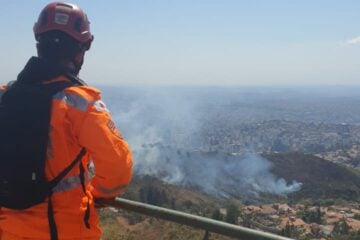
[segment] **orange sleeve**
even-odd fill
[[[91,104],[88,109],[79,134],[79,143],[87,149],[93,161],[95,168],[95,175],[91,181],[93,188],[92,192],[95,198],[107,198],[117,196],[122,193],[131,180],[132,174],[132,155],[129,147],[125,140],[123,140],[114,123],[111,118],[110,114],[102,101],[98,99]]]

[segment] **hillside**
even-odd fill
[[[157,167],[157,176],[146,176],[134,178],[132,190],[128,192],[130,199],[136,199],[150,203],[164,204],[174,209],[174,201],[184,203],[184,196],[192,197],[196,204],[207,206],[215,199],[221,199],[234,198],[257,203],[282,200],[319,199],[338,199],[350,201],[356,201],[360,199],[360,175],[356,174],[354,170],[309,154],[295,153],[277,153],[258,155],[254,154],[232,155],[221,152],[189,152],[177,150],[170,148],[158,148],[159,153],[157,155],[159,159],[166,159],[166,164]],[[173,173],[180,173],[181,178],[171,184],[162,182],[170,178],[174,179],[177,175]],[[206,193],[201,197],[194,192]],[[205,200],[203,196],[206,196],[212,200]]]
[[[213,196],[207,195],[199,191],[192,188],[186,188],[179,186],[165,183],[153,177],[148,176],[140,177],[136,176],[133,180],[123,197],[129,199],[147,203],[154,205],[161,206],[191,213],[210,216],[215,209],[225,205],[228,199],[217,198]],[[239,205],[241,201],[237,201]]]
[[[300,191],[290,194],[289,197],[296,200],[303,198],[318,199],[340,199],[352,201],[358,201],[360,198],[360,177],[352,171],[344,167],[325,160],[311,155],[296,153],[292,153],[288,154],[272,154],[263,156],[273,163],[272,171],[276,176],[284,178],[288,182],[295,180],[303,184]]]
[[[103,231],[102,239],[107,240],[152,240],[156,239],[161,240],[178,240],[199,239],[203,239],[205,232],[204,230],[193,228],[178,224],[147,217],[140,217],[141,221],[134,223],[129,222],[129,217],[121,213],[116,214],[112,213],[108,210],[104,210],[101,216],[101,224]],[[230,240],[231,238],[212,233],[211,234],[211,240]]]
[[[127,211],[111,209],[101,209],[100,219],[103,230],[103,239],[110,240],[115,240],[128,239],[137,240],[152,239],[171,240],[204,239],[205,231],[166,221]],[[213,213],[220,207],[226,205],[228,200],[218,199],[201,193],[192,189],[188,189],[173,185],[167,184],[155,178],[148,176],[142,177],[135,177],[126,192],[122,197],[130,199],[177,210],[185,212],[208,217],[212,217]],[[216,234],[211,233],[211,239],[216,240],[229,240],[230,238]],[[240,207],[240,201],[232,201]]]
[[[259,194],[257,200],[239,196],[237,199],[232,199],[205,194],[197,189],[165,183],[153,177],[147,176],[136,176],[123,197],[185,212],[217,219],[215,213],[222,209],[235,211],[240,217],[238,224],[254,228],[261,226],[253,224],[260,223],[271,228],[282,229],[281,221],[284,217],[281,213],[273,210],[279,219],[269,221],[266,215],[258,215],[254,212],[247,215],[249,210],[264,211],[282,203],[288,202],[294,211],[292,217],[305,221],[308,227],[312,224],[312,211],[317,205],[316,200],[324,200],[331,199],[344,200],[340,206],[331,205],[328,209],[322,208],[322,220],[324,225],[329,218],[333,222],[333,215],[339,213],[344,209],[348,212],[359,213],[358,204],[349,203],[360,199],[360,177],[348,169],[314,156],[296,153],[289,154],[271,154],[264,157],[272,162],[271,172],[279,178],[283,178],[289,183],[295,180],[302,183],[301,190],[291,194],[287,197]],[[179,239],[203,239],[204,231],[126,211],[113,209],[102,209],[101,214],[101,224],[104,230],[103,238],[108,240],[117,239],[162,239],[166,240]],[[229,238],[211,233],[211,239],[228,240]],[[307,205],[297,204],[304,199],[312,199]],[[225,215],[219,218],[227,222]],[[305,235],[312,236],[309,229]],[[350,238],[333,238],[337,239],[352,239]],[[327,210],[331,215],[325,214]],[[250,223],[245,221],[251,219]]]

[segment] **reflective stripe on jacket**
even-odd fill
[[[87,168],[91,159],[95,167],[95,173],[92,178],[88,177],[86,186],[87,194],[83,192],[79,176],[80,170],[79,166],[74,167],[69,173],[53,190],[53,197],[54,215],[58,230],[59,239],[90,238],[100,238],[101,231],[98,225],[98,215],[94,207],[93,197],[105,198],[117,196],[122,193],[130,181],[132,174],[132,161],[131,152],[127,144],[122,138],[112,121],[110,114],[101,100],[100,93],[97,89],[86,86],[72,86],[54,95],[52,105],[51,122],[49,132],[49,140],[47,152],[46,175],[49,180],[55,177],[67,166],[72,162],[84,146],[88,153],[83,157],[82,162],[88,176]],[[37,239],[49,239],[49,228],[47,214],[47,201],[23,211],[15,211],[3,208],[0,214],[0,228],[7,232],[21,236]],[[87,229],[84,223],[84,214],[88,201],[90,205],[90,229]],[[2,94],[6,87],[0,87],[0,99]],[[52,81],[58,81],[66,77],[60,76]]]

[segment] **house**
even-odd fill
[[[274,204],[273,207],[277,210],[278,210],[279,215],[280,214],[295,214],[296,212],[295,210],[291,208],[288,204]]]
[[[331,235],[334,228],[334,225],[320,225],[320,229],[321,233],[322,234],[326,236],[330,236]]]
[[[359,231],[360,229],[360,221],[352,218],[347,218],[349,219],[346,219],[347,224],[351,227],[351,231]]]
[[[296,216],[291,216],[289,217],[285,217],[281,218],[280,228],[281,226],[281,228],[285,228],[287,224],[288,225],[292,225],[296,227],[304,227],[308,225],[308,224],[305,223],[302,219],[298,218],[294,217]]]
[[[259,214],[268,216],[269,215],[273,215],[277,213],[277,209],[276,211],[271,205],[264,205],[260,207],[260,211],[258,212]]]
[[[251,214],[259,213],[261,210],[261,208],[257,206],[251,205],[247,206],[246,205],[243,209],[243,212],[248,215]]]

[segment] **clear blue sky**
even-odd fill
[[[95,39],[93,47],[87,56],[81,77],[91,84],[144,85],[168,84],[173,85],[290,85],[360,85],[360,23],[360,1],[354,0],[261,0],[126,0],[101,1],[89,0],[77,0],[72,2],[82,7],[88,14]],[[0,22],[0,63],[1,69],[0,78],[2,83],[15,78],[18,73],[31,55],[35,55],[35,43],[32,31],[33,25],[43,7],[48,1],[36,0],[0,0],[1,7]]]

